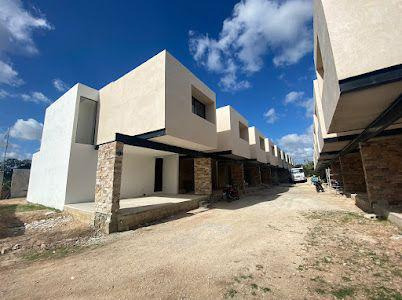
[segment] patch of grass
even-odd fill
[[[263,266],[259,264],[257,264],[256,267],[257,270],[262,270],[263,268]]]
[[[251,279],[254,277],[251,275],[240,275],[240,278],[243,279]]]
[[[252,289],[258,289],[258,285],[254,283],[253,283],[250,285]]]
[[[348,223],[354,220],[362,219],[362,216],[356,213],[350,212],[344,212],[341,217],[340,220],[340,221],[344,223]]]
[[[394,276],[401,277],[402,277],[402,270],[400,269],[395,269],[391,270],[391,272]]]
[[[326,291],[320,288],[316,288],[315,291],[316,293],[322,295],[326,294]]]
[[[24,212],[42,210],[50,210],[54,211],[59,212],[59,210],[41,205],[28,203],[29,204],[16,204],[4,205],[0,206],[0,215],[3,216],[11,214],[18,212]]]
[[[76,253],[83,250],[83,249],[87,247],[75,246],[62,246],[55,249],[51,249],[43,251],[31,251],[26,253],[22,256],[24,260],[29,261],[34,261],[50,259],[57,259],[65,257],[71,254]]]
[[[232,288],[233,289],[230,289],[226,292],[225,297],[228,298],[233,298],[237,293],[237,291],[236,290]]]
[[[382,286],[378,288],[366,291],[369,296],[370,299],[375,300],[402,300],[402,296],[398,291],[388,288]]]
[[[269,292],[272,290],[270,288],[266,287],[260,287],[261,290],[265,293]]]
[[[342,280],[348,282],[352,281],[349,277],[343,276],[342,275]]]
[[[343,299],[348,296],[352,296],[354,294],[355,290],[354,288],[348,287],[343,287],[345,288],[341,288],[334,290],[332,290],[331,293],[333,295],[338,299]]]

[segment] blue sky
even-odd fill
[[[10,156],[24,158],[37,151],[40,144],[40,134],[46,107],[63,94],[67,88],[79,82],[98,89],[126,73],[165,48],[217,93],[217,107],[230,104],[265,134],[300,161],[312,157],[312,81],[314,77],[312,30],[312,6],[309,0],[274,1],[270,0],[224,1],[73,1],[16,1],[0,0],[0,141],[6,129],[11,126],[11,143]]]

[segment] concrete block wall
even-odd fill
[[[272,183],[271,170],[269,167],[265,167],[261,168],[261,180],[263,184],[270,184]]]
[[[376,203],[381,206],[386,207],[398,205],[402,205],[402,135],[397,136],[376,138],[360,144],[360,149],[367,188],[368,198],[371,204]]]
[[[232,177],[233,183],[238,189],[240,193],[243,193],[245,189],[244,182],[244,167],[243,163],[232,163],[231,166]]]
[[[10,196],[12,198],[22,197],[26,197],[28,189],[30,173],[30,169],[14,169],[12,175],[11,187]]]
[[[344,188],[344,192],[349,193],[366,193],[366,185],[365,178],[361,156],[359,151],[355,153],[350,153],[340,157],[341,170]]]

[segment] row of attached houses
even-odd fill
[[[40,151],[33,155],[27,200],[60,209],[69,204],[95,202],[95,219],[104,225],[113,227],[113,217],[119,209],[119,200],[161,193],[172,195],[183,194],[196,194],[211,195],[229,184],[236,185],[240,192],[244,192],[249,186],[257,186],[263,183],[273,184],[288,180],[289,170],[294,164],[292,158],[254,127],[249,127],[249,122],[230,105],[216,109],[216,94],[166,51],[162,51],[122,77],[97,90],[78,83],[47,108],[45,118]]]
[[[402,1],[398,0],[383,1],[371,0],[336,0],[314,0],[314,56],[317,79],[313,83],[315,104],[314,125],[314,157],[315,169],[321,173],[325,170],[330,184],[347,194],[353,194],[358,205],[366,210],[388,215],[401,212],[402,204],[402,42],[401,34],[402,22]]]

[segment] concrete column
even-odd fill
[[[195,194],[200,194],[204,195],[204,194],[208,195],[212,194],[212,159],[210,158],[195,158],[194,161],[194,182]]]
[[[240,193],[244,193],[245,188],[244,183],[244,167],[243,163],[238,162],[234,162],[231,164],[231,168],[233,184],[238,188],[239,192]]]
[[[397,136],[376,138],[360,144],[360,148],[363,164],[364,173],[367,186],[368,199],[371,205],[375,203],[380,206],[386,208],[393,206],[402,205],[402,135]]]
[[[344,188],[344,192],[349,193],[366,193],[366,185],[361,156],[359,151],[356,153],[350,153],[340,157],[341,170]]]
[[[117,216],[119,209],[120,192],[121,182],[123,151],[124,144],[120,142],[111,142],[99,146],[98,153],[98,157],[95,192],[95,218],[94,223],[95,227],[106,233],[116,232],[118,229]]]

